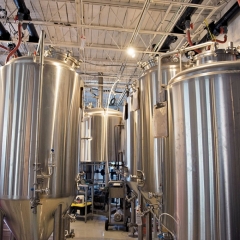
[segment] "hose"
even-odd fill
[[[6,47],[2,45],[0,45],[0,48],[2,48],[8,51],[10,51],[9,48]],[[16,56],[18,55],[14,54],[15,57],[18,57]]]
[[[215,42],[222,43],[226,43],[227,39],[227,35],[224,35],[224,40],[221,40],[215,39]]]
[[[193,44],[191,40],[190,33],[190,29],[187,29],[186,34],[187,40],[190,46],[193,46]],[[201,53],[202,52],[198,49],[193,50],[197,52],[197,53]]]
[[[6,62],[4,63],[7,63],[12,55],[17,51],[21,43],[22,37],[21,29],[22,25],[19,21],[18,25],[18,29],[19,37],[18,42],[16,46],[13,50],[11,50],[6,59]]]

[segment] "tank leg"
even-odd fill
[[[153,221],[153,232],[154,236],[152,237],[157,238],[157,226],[156,219],[154,216]]]
[[[16,239],[12,233],[11,232],[10,240],[16,240]]]
[[[129,236],[133,237],[134,235],[134,231],[135,217],[135,213],[134,215],[135,211],[135,206],[134,201],[131,201],[131,226],[132,224],[131,230],[131,234]]]
[[[3,215],[2,211],[0,211],[0,239],[3,239],[3,229],[4,221],[3,223],[4,213]]]
[[[70,221],[71,221],[69,217],[67,216],[69,214],[66,214],[66,215],[63,219],[63,228],[65,239],[68,238],[74,238],[75,236],[74,229],[70,229]]]
[[[67,230],[69,234],[70,232],[70,219],[66,218],[65,217],[64,224],[64,230]]]
[[[60,204],[56,210],[54,216],[54,227],[53,236],[53,240],[64,240],[64,231],[63,227],[62,210],[62,205]]]
[[[151,240],[152,240],[152,219],[150,211],[146,216],[146,239]]]
[[[138,227],[138,240],[143,240],[143,227],[144,226],[140,225]],[[140,205],[142,210],[142,199],[141,193],[139,190],[138,195],[138,205]]]
[[[135,212],[136,214],[135,207],[136,203],[135,205],[136,200],[134,198],[131,202],[131,222],[130,224],[131,228],[130,232],[131,232],[129,235],[129,237],[137,237],[137,235],[134,235],[135,231],[136,221],[136,217]]]

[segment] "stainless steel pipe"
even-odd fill
[[[3,230],[4,220],[3,222],[4,215],[2,211],[0,209],[0,239],[3,239]]]
[[[64,236],[63,226],[62,209],[62,204],[59,204],[54,214],[54,225],[53,240],[64,240],[65,237]]]
[[[152,218],[150,210],[146,215],[146,239],[151,240],[152,240]]]
[[[97,74],[99,75],[98,78],[98,108],[102,108],[103,106],[103,74],[104,73],[100,72]]]
[[[130,201],[131,205],[131,217],[130,221],[131,219],[130,225],[131,231],[130,229],[131,234],[129,234],[129,237],[134,237],[134,232],[135,234],[134,227],[135,225],[136,227],[136,212],[135,208],[136,204],[136,194],[132,192],[131,193],[131,199],[127,200]]]
[[[138,240],[143,240],[143,226],[142,225],[138,225]],[[140,189],[138,192],[138,204],[141,208],[142,210],[142,197]]]
[[[156,218],[157,217],[153,216],[153,237],[156,238],[157,238],[157,223]]]
[[[205,43],[204,43],[192,46],[185,48],[179,49],[169,52],[162,54],[158,57],[158,79],[160,88],[160,92],[161,92],[162,84],[163,84],[162,71],[162,59],[176,54],[180,54],[180,56],[182,55],[181,54],[186,52],[189,51],[193,50],[198,49],[209,46],[215,46],[216,43],[214,42],[207,42]],[[180,71],[182,71],[182,63],[183,62],[179,61]],[[180,58],[181,61],[181,57]]]
[[[38,47],[40,48],[40,52],[39,75],[39,86],[37,94],[37,106],[36,127],[38,132],[40,132],[41,111],[42,99],[43,79],[44,59],[44,34],[45,36],[44,29],[43,31],[42,29]],[[37,183],[37,171],[39,160],[39,148],[40,136],[38,135],[36,135],[36,141],[35,146],[36,146],[34,166],[35,170],[33,169],[34,174],[33,191],[33,201],[35,201],[39,200],[39,193],[37,193],[38,184]],[[36,205],[32,207],[32,212],[35,214],[37,214],[37,205]]]

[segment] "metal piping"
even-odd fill
[[[104,73],[100,72],[97,74],[99,75],[98,80],[98,107],[101,108],[103,107],[103,74]]]
[[[153,216],[153,237],[156,238],[157,238],[157,222],[155,216]]]
[[[8,43],[8,47],[10,50],[10,51],[14,49],[16,46],[16,44],[11,42],[12,43]],[[22,55],[20,51],[19,50],[18,48],[16,52],[14,55],[17,57],[21,57]]]
[[[138,240],[143,240],[143,229],[142,225],[139,225],[138,228]],[[138,195],[138,205],[141,206],[142,206],[142,197],[140,189],[139,188]]]
[[[10,33],[5,29],[4,25],[0,22],[0,40],[12,41],[12,39]],[[8,46],[9,49],[5,49],[9,51],[10,51],[14,49],[16,46],[16,44],[15,43],[11,43],[7,42]],[[22,56],[22,55],[18,49],[17,52],[16,56]]]
[[[12,51],[10,49],[2,45],[0,45],[0,48],[5,49],[7,51]],[[15,57],[18,57],[16,56],[18,55],[14,54]]]
[[[205,19],[211,19],[214,14],[226,4],[226,2],[224,2],[219,5],[214,8],[216,9],[214,9],[209,13]],[[196,38],[199,34],[199,31],[201,31],[203,23],[201,24],[200,24],[191,36],[191,39],[195,39],[195,36]],[[199,18],[203,12],[203,8],[198,14],[197,18],[195,19],[193,23],[194,23],[198,22]],[[181,45],[183,41],[186,38],[183,38],[178,44],[175,48],[176,49],[178,49]],[[188,42],[186,41],[183,45],[183,47],[187,47],[188,46]],[[207,4],[211,2],[211,0],[207,0],[209,1],[205,4]],[[202,42],[206,42],[206,40],[202,41]],[[199,45],[201,42],[198,42]]]
[[[237,3],[235,3],[223,16],[216,24],[212,23],[209,25],[210,31],[211,31],[213,35],[218,36],[220,33],[220,28],[225,25],[226,26],[231,19],[233,19],[240,10],[239,4]],[[209,37],[209,36],[208,32],[200,41],[199,43],[202,43],[207,41]]]
[[[29,42],[33,42],[35,43],[39,41],[38,33],[37,32],[33,23],[28,23],[27,25],[27,29],[29,33]]]
[[[179,2],[169,1],[158,1],[154,0],[154,3],[157,4],[157,3],[162,4],[170,4],[180,6],[185,6],[193,8],[196,8],[207,9],[211,10],[216,8],[216,6],[210,5],[200,5],[197,1],[197,3],[193,1],[190,3]],[[202,0],[201,2],[203,2]]]
[[[134,231],[135,233],[134,227],[138,226],[136,224],[136,212],[135,208],[136,204],[137,193],[135,193],[132,189],[131,194],[131,198],[126,197],[127,202],[130,202],[131,204],[131,215],[130,219],[131,221],[129,225],[130,229],[131,228],[130,232],[132,233],[128,235],[130,236],[128,237],[134,237]]]
[[[15,48],[11,50],[6,59],[6,63],[8,62],[11,56],[15,54],[15,53],[18,49],[21,43],[22,36],[21,27],[22,29],[22,25],[19,21],[18,26],[18,36],[19,34],[18,39],[19,37],[17,45],[14,47]]]
[[[62,213],[62,204],[60,204],[57,208],[54,214],[54,225],[53,240],[58,240],[63,239],[64,236],[63,232],[63,228]]]
[[[65,22],[53,21],[55,22],[47,21],[33,20],[30,22],[36,25],[47,26],[51,26],[53,27],[57,25],[66,26],[76,28],[84,27],[86,29],[102,30],[111,31],[126,32],[131,33],[135,30],[133,29],[127,28],[113,27],[107,26],[103,26],[93,25],[95,24],[88,25],[80,24],[72,22]],[[169,35],[170,33],[162,31],[146,30],[140,30],[139,33],[146,34],[166,35]],[[9,19],[8,22],[12,23],[16,23],[14,19]],[[181,36],[184,36],[184,34],[180,34],[176,33],[174,34],[171,35]],[[28,24],[29,22],[28,20],[24,20],[21,22]]]
[[[180,49],[165,53],[160,55],[158,59],[158,77],[159,81],[160,91],[161,93],[162,85],[162,74],[161,70],[162,66],[162,58],[172,56],[170,55],[179,54],[181,55],[184,52],[193,50],[198,49],[209,46],[212,46],[216,44],[213,42],[207,42],[205,43],[204,43],[192,46],[186,48]],[[181,61],[180,62],[180,69],[182,68]]]
[[[213,29],[213,34],[217,36],[220,34],[220,27],[224,25],[225,24],[226,24],[232,19],[233,19],[236,14],[240,12],[240,8],[239,3],[236,2],[223,16],[216,24],[214,30]]]
[[[4,215],[2,211],[0,209],[0,239],[3,239],[3,230],[4,220],[3,222]]]
[[[41,122],[40,115],[41,110],[42,94],[43,75],[44,61],[44,29],[43,31],[42,29],[39,43],[40,49],[40,56],[39,83],[38,94],[37,113],[37,119],[36,117],[37,125],[36,127],[38,130],[39,133],[40,126],[40,120]],[[39,136],[37,136],[36,141],[36,146],[35,144],[36,149],[34,163],[34,176],[33,193],[33,197],[31,200],[31,208],[33,209],[33,213],[36,214],[37,214],[37,206],[40,204],[38,184],[37,177],[37,173],[39,170],[39,165],[38,161],[39,153]]]
[[[11,232],[10,240],[16,240],[16,239]]]
[[[146,237],[148,240],[152,240],[152,218],[150,210],[146,215]]]
[[[11,41],[11,37],[10,34],[5,28],[1,22],[0,23],[0,40],[6,40]]]
[[[178,20],[173,29],[172,32],[183,33],[184,33],[185,25],[186,20],[190,20],[192,15],[194,14],[197,9],[197,7],[193,7],[187,6],[186,10],[184,12]],[[192,3],[196,5],[200,4],[204,1],[202,0],[193,0],[189,2]]]
[[[19,20],[25,20],[29,21],[33,20],[31,18],[29,9],[27,8],[25,3],[24,0],[13,0],[15,4],[18,9],[17,15]],[[31,23],[23,23],[23,29],[27,29],[29,33],[29,42],[37,42],[39,41],[39,37],[36,30],[34,25]]]
[[[190,46],[193,46],[194,44],[192,42],[190,34],[190,29],[188,29],[187,28],[186,33],[187,40]],[[201,50],[197,49],[196,48],[195,52],[200,53],[201,53]]]
[[[97,46],[85,46],[85,49],[93,49],[102,50],[118,52],[126,52],[126,49],[122,48],[121,49],[110,47],[104,47],[103,45],[99,45]],[[49,41],[45,41],[45,43],[51,45],[51,46],[68,47],[75,48],[75,49],[80,47],[74,43],[68,42],[64,42],[52,43]],[[146,51],[142,48],[140,49],[136,49],[136,53],[152,54],[156,54],[156,52],[152,51]],[[35,45],[35,43],[27,42],[27,44],[31,44]],[[9,41],[4,40],[0,42],[6,42],[8,43]],[[12,40],[15,42],[16,42],[16,40]],[[85,72],[81,73],[84,74],[84,73]],[[132,76],[131,74],[130,76]],[[108,77],[107,75],[106,77]],[[78,72],[79,74],[79,71]]]
[[[185,7],[187,6],[186,2],[184,5],[179,8],[179,12],[184,11],[181,15],[181,17],[176,21],[174,20],[173,22],[174,26],[170,27],[172,33],[176,33],[175,32],[179,33],[183,33],[184,31],[185,21],[190,19],[191,15],[198,9],[194,7]],[[154,48],[154,51],[159,52],[157,51],[161,51],[161,50],[166,52],[167,51],[170,49],[170,44],[176,41],[178,37],[169,35],[166,38],[166,36],[161,38],[161,39],[158,43]],[[201,3],[204,1],[202,0],[193,0],[190,2],[196,5],[198,5],[195,3]],[[176,18],[175,17],[174,15],[172,19]],[[167,31],[169,30],[168,28]],[[162,44],[161,42],[162,40]]]

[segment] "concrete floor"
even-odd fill
[[[99,240],[103,239],[108,240],[122,240],[133,239],[137,239],[137,237],[134,238],[130,237],[129,238],[130,232],[126,232],[125,228],[122,226],[109,226],[109,230],[105,232],[105,223],[106,217],[102,216],[98,216],[96,215],[91,219],[90,219],[85,223],[84,219],[79,219],[72,223],[71,222],[70,228],[74,230],[75,234],[75,238],[72,239],[75,240]],[[4,235],[2,240],[11,240],[11,233],[8,229],[6,225],[4,227]],[[49,240],[53,239],[54,238],[50,237]]]
[[[126,229],[121,226],[109,226],[109,230],[105,232],[105,220],[106,218],[102,216],[95,216],[94,215],[93,220],[88,220],[85,224],[84,220],[76,220],[75,222],[71,223],[71,229],[74,229],[75,235],[75,240],[99,240],[103,239],[110,240],[118,240],[135,239],[128,236],[131,232],[127,232],[124,230]]]

